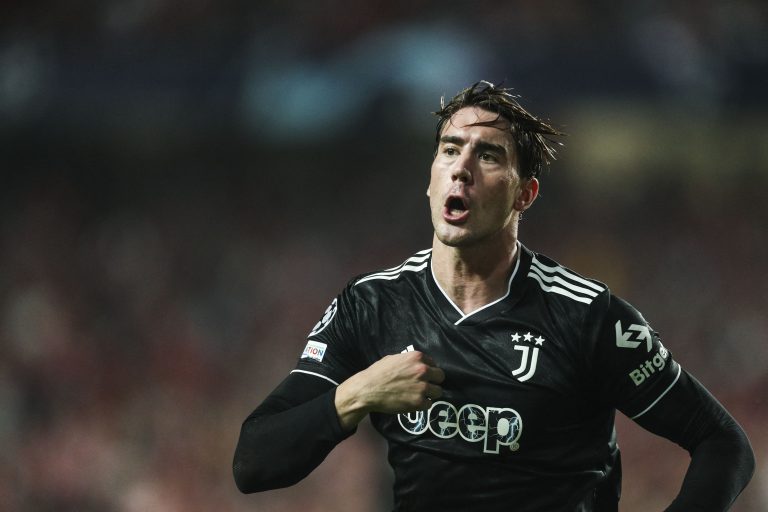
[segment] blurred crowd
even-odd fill
[[[75,2],[5,2],[0,9],[0,289],[0,510],[37,512],[388,511],[390,477],[383,444],[367,426],[336,449],[316,472],[294,488],[242,497],[231,480],[231,460],[241,421],[294,366],[310,329],[349,278],[358,273],[394,265],[431,242],[425,194],[438,99],[480,78],[505,81],[523,95],[524,103],[570,132],[551,172],[543,177],[542,196],[520,226],[522,242],[583,273],[601,280],[644,312],[675,357],[726,405],[751,436],[759,472],[732,510],[748,512],[768,509],[767,359],[768,307],[768,202],[768,109],[763,92],[768,76],[768,8],[760,1],[697,2],[501,1],[275,2],[140,0],[79,1]],[[625,464],[624,512],[660,509],[676,493],[688,460],[685,451],[619,418],[619,440]]]

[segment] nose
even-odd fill
[[[465,159],[459,158],[454,164],[451,170],[451,175],[452,181],[459,181],[466,184],[471,184],[473,180],[473,176],[471,171],[469,168],[469,162]]]

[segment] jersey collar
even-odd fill
[[[511,308],[519,299],[523,291],[523,283],[532,259],[532,253],[518,241],[518,255],[508,282],[507,294],[473,311],[465,313],[454,303],[440,286],[435,278],[432,266],[432,259],[430,258],[428,275],[426,280],[430,291],[435,302],[439,309],[448,321],[458,326],[465,326],[478,324]]]

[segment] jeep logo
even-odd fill
[[[473,404],[467,404],[458,409],[450,403],[443,401],[436,401],[428,411],[418,411],[410,413],[398,414],[398,420],[402,428],[407,432],[414,435],[422,435],[428,430],[438,438],[447,439],[459,435],[466,441],[472,443],[483,441],[483,453],[499,453],[499,446],[509,446],[510,450],[515,451],[519,449],[518,441],[522,432],[522,418],[516,411],[510,408],[483,407]]]

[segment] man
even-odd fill
[[[550,139],[560,133],[524,110],[508,90],[482,81],[459,93],[438,111],[437,144],[428,192],[434,233],[432,249],[418,252],[398,267],[355,277],[336,299],[309,335],[306,347],[295,369],[244,422],[234,460],[235,481],[243,493],[293,485],[314,469],[335,445],[353,433],[357,424],[369,413],[374,427],[388,440],[397,511],[616,511],[620,492],[620,461],[613,420],[617,409],[647,429],[685,447],[692,459],[680,492],[668,511],[726,511],[751,478],[755,461],[745,433],[719,403],[677,363],[642,316],[600,282],[585,278],[518,242],[519,216],[534,203],[539,191],[538,175],[554,156]]]

